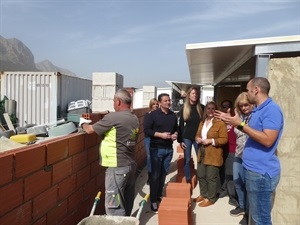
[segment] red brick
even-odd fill
[[[101,166],[100,169],[98,176],[97,174],[97,187],[105,186],[105,168],[104,170]]]
[[[87,150],[88,158],[88,164],[89,164],[95,161],[99,161],[99,146],[97,145],[95,146],[94,146],[90,148]]]
[[[39,195],[33,199],[33,218],[34,220],[38,219],[44,215],[52,208],[57,204],[58,198],[58,190],[57,186],[53,186],[52,188],[47,190]]]
[[[72,159],[70,158],[68,158],[60,162],[53,165],[53,184],[55,184],[61,181],[72,174]]]
[[[47,165],[49,165],[59,161],[66,158],[68,156],[69,146],[68,147],[69,141],[68,143],[68,138],[63,138],[59,139],[54,139],[53,141],[46,143],[47,151],[46,155]]]
[[[85,138],[84,134],[71,134],[73,135],[69,135],[69,155],[73,155],[79,152],[84,150],[85,142],[84,144]]]
[[[50,225],[59,224],[59,223],[67,214],[67,200],[59,204],[54,208],[50,211],[47,214],[47,224]]]
[[[166,187],[166,197],[182,198],[186,199],[190,199],[191,195],[191,184],[183,183],[173,183],[169,182]]]
[[[177,153],[182,153],[183,155],[183,150],[179,144],[177,147]]]
[[[73,156],[73,169],[74,173],[85,167],[87,164],[87,151],[82,151],[84,152],[81,152]]]
[[[85,199],[91,196],[93,199],[96,195],[94,196],[91,194],[96,193],[98,192],[96,184],[96,178],[93,179],[90,179],[84,186],[84,193],[83,195],[84,199]]]
[[[25,197],[24,195],[25,201],[26,201],[36,196],[51,186],[51,175],[52,175],[51,171],[47,172],[43,170],[41,170],[25,178]]]
[[[47,223],[47,219],[46,215],[44,216],[32,224],[35,225],[46,225]]]
[[[197,179],[196,170],[191,170],[191,185],[193,190],[197,185],[198,180]],[[176,182],[179,183],[186,183],[186,179],[183,173],[179,173],[177,174],[176,175]]]
[[[90,212],[92,206],[89,205],[89,203],[88,199],[83,201],[78,206],[75,216],[75,222],[78,223],[84,218],[88,216],[89,216]]]
[[[93,124],[97,122],[103,118],[108,112],[109,111],[104,111],[106,112],[89,113],[84,113],[80,116],[82,117],[89,120],[92,120],[92,123],[90,124]]]
[[[76,175],[76,187],[78,188],[84,185],[90,178],[90,170],[88,166],[78,172]]]
[[[12,183],[5,186],[0,189],[0,203],[1,201],[0,208],[0,217],[7,212],[20,205],[23,201],[23,184],[22,180],[18,180],[17,182]]]
[[[96,133],[90,134],[86,134],[88,133],[84,134],[85,138],[85,149],[87,149],[94,146],[98,146],[98,138]]]
[[[16,177],[19,178],[29,173],[39,170],[43,167],[45,166],[45,151],[46,149],[44,145],[31,145],[33,146],[21,148],[23,149],[22,150],[15,153],[15,163]]]
[[[176,176],[176,182],[179,183],[186,183],[186,179],[183,173],[177,173]]]
[[[76,187],[76,175],[72,175],[61,182],[59,184],[58,192],[58,196],[59,200],[65,199],[66,198],[74,192]]]
[[[177,165],[177,169],[178,173],[184,173],[184,158],[182,157],[178,157],[176,161]]]
[[[75,216],[72,212],[72,214],[69,214],[65,217],[64,217],[60,223],[60,225],[71,225],[76,224],[75,221]]]
[[[0,224],[3,225],[10,225],[19,224],[17,225],[26,224],[30,224],[31,222],[32,206],[32,202],[30,201],[27,202],[21,205],[15,209],[11,211],[5,215],[1,217],[0,218]],[[1,204],[3,204],[2,202]]]
[[[93,161],[95,162],[89,163],[90,167],[90,177],[92,178],[96,176],[100,173],[100,168],[101,168],[98,161]]]
[[[97,146],[99,146],[102,140],[102,137],[97,135]]]
[[[71,194],[71,195],[68,199],[68,213],[72,213],[76,208],[77,210],[78,205],[80,205],[80,203],[83,199],[83,189],[78,189],[75,193]]]
[[[171,225],[169,224],[176,225],[192,225],[192,215],[189,200],[187,199],[182,199],[181,198],[179,202],[177,198],[164,197],[160,205],[158,212],[158,219],[159,225]]]
[[[0,156],[0,186],[9,182],[12,181],[13,175],[13,154],[3,154],[1,155]]]

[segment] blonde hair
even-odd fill
[[[149,109],[152,110],[152,107],[154,104],[158,104],[158,100],[156,98],[152,98],[149,102]]]
[[[201,118],[202,116],[202,109],[199,100],[200,95],[199,90],[197,87],[191,87],[188,91],[187,90],[186,97],[183,108],[183,117],[184,121],[187,121],[190,116],[191,110],[190,97],[190,93],[194,90],[198,95],[198,99],[196,104],[196,108],[198,113]]]
[[[251,105],[252,105],[249,101],[247,96],[247,92],[243,92],[241,93],[237,96],[237,97],[235,101],[235,104],[234,105],[239,115],[244,114],[241,111],[240,106],[239,108],[239,104],[247,104],[247,103]]]
[[[207,118],[206,109],[208,105],[214,105],[216,111],[217,109],[217,105],[214,101],[210,101],[206,103],[208,104],[205,105],[202,121],[204,122],[206,119]]]

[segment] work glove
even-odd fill
[[[83,127],[81,126],[85,123],[89,124],[93,121],[92,120],[88,120],[84,118],[81,117],[79,123],[79,127]]]

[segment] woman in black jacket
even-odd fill
[[[179,111],[179,121],[178,136],[177,140],[184,152],[184,172],[187,184],[191,182],[191,168],[190,164],[192,152],[191,151],[193,145],[197,156],[198,145],[195,141],[195,137],[202,115],[203,111],[202,106],[199,99],[199,89],[196,87],[192,87],[188,90],[183,108]]]

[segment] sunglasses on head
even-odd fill
[[[223,105],[220,107],[225,108],[230,108],[230,105]]]

